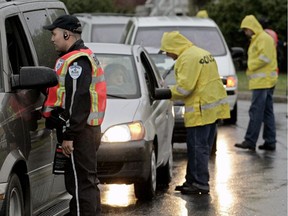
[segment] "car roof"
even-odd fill
[[[80,21],[89,23],[94,24],[126,24],[130,18],[129,16],[120,15],[114,14],[106,14],[108,15],[100,14],[95,14],[81,13],[77,13],[79,14],[74,14]]]
[[[11,5],[17,5],[28,4],[37,2],[41,3],[46,2],[59,4],[59,2],[58,0],[16,0],[12,1],[4,0],[0,0],[0,8],[4,8]],[[60,3],[63,4],[61,1]]]
[[[146,27],[165,26],[193,26],[210,27],[214,27],[217,25],[216,24],[212,19],[208,18],[203,18],[184,16],[154,16],[150,17],[133,17],[134,22],[137,22],[136,26]]]
[[[114,54],[131,55],[132,53],[132,48],[135,47],[140,47],[140,45],[131,45],[112,43],[85,43],[86,46],[90,48],[93,52],[104,54]]]

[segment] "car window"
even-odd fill
[[[161,43],[161,39],[164,32],[174,31],[178,31],[185,36],[190,40],[196,45],[200,47],[209,51],[212,55],[217,56],[226,55],[226,50],[222,39],[220,33],[217,28],[213,27],[139,27],[136,35],[134,44],[141,44],[145,47],[155,47],[159,48]]]
[[[134,98],[139,98],[140,96],[139,84],[137,72],[132,56],[127,55],[99,54],[95,54],[101,63],[104,70],[104,73],[107,86],[107,92],[108,96],[110,95],[122,97],[131,99]]]
[[[46,12],[46,10],[42,9],[44,10],[31,11],[25,12],[24,15],[29,30],[36,50],[39,63],[39,65],[45,66],[53,68],[56,60],[57,58],[57,54],[53,45],[51,42],[51,32],[43,29],[43,26],[51,23],[49,19],[49,17]],[[65,11],[61,9],[56,9],[52,10],[53,9],[49,10],[49,15],[51,16],[52,20],[56,19],[59,15],[65,14]]]
[[[110,43],[119,43],[121,38],[121,36],[124,30],[125,24],[107,24],[105,25],[94,25],[93,24],[91,33],[92,41],[92,42],[96,42],[105,43],[103,42]]]
[[[13,74],[18,74],[20,70],[21,67],[26,66],[32,66],[34,65],[32,57],[31,52],[26,35],[18,17],[19,16],[14,16],[5,20],[5,25],[7,42],[8,54],[10,64]]]
[[[159,71],[162,76],[169,70],[172,68],[175,62],[172,58],[169,57],[164,54],[150,54],[150,56],[153,60]]]
[[[151,101],[152,104],[155,89],[160,86],[158,86],[157,78],[155,76],[154,72],[155,72],[152,66],[150,60],[149,62],[148,58],[144,52],[141,52],[140,57],[141,57],[142,69],[143,72],[145,77],[146,84],[148,88]]]
[[[175,61],[171,58],[163,54],[150,54],[150,56],[153,60],[159,71],[162,76],[167,84],[168,85],[170,86],[175,84],[176,83],[174,71],[174,65]]]

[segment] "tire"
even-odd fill
[[[169,158],[167,162],[164,167],[159,167],[157,170],[157,184],[159,185],[168,186],[171,181],[173,174],[173,154],[172,150],[171,150]]]
[[[4,204],[4,211],[6,216],[20,216],[24,215],[24,204],[23,193],[20,181],[18,177],[15,173],[13,173],[10,178],[8,185],[8,187],[6,193],[6,198]]]
[[[150,162],[150,171],[149,176],[147,180],[142,182],[138,182],[134,183],[134,190],[136,198],[137,198],[140,200],[153,200],[151,199],[155,196],[156,188],[156,158],[154,148],[151,153]]]
[[[237,120],[237,109],[238,105],[237,107],[237,101],[234,105],[233,110],[230,111],[230,118],[228,119],[224,119],[223,122],[225,124],[236,124]]]

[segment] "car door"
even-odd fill
[[[154,122],[155,127],[158,141],[157,162],[157,166],[166,162],[170,155],[171,149],[171,143],[174,120],[172,114],[172,104],[170,100],[154,100],[155,88],[163,88],[160,83],[160,79],[162,79],[156,67],[153,62],[148,55],[143,49],[140,49],[140,56],[142,67],[144,71],[146,82],[148,89],[151,101],[151,118]]]
[[[41,116],[40,110],[45,97],[39,89],[15,90],[10,86],[9,77],[19,74],[20,68],[24,66],[34,66],[35,63],[30,44],[23,27],[20,16],[16,15],[8,17],[5,21],[5,33],[7,44],[7,59],[5,67],[7,68],[4,80],[7,79],[5,83],[5,93],[1,99],[1,112],[3,115],[3,130],[5,130],[7,147],[11,153],[14,149],[19,149],[25,158],[27,165],[27,173],[25,173],[29,178],[29,183],[20,178],[20,181],[27,186],[27,193],[31,194],[32,205],[35,207],[42,205],[49,199],[53,182],[53,177],[51,173],[51,163],[53,160],[53,150],[51,132],[46,130],[44,120]]]
[[[43,25],[48,25],[58,17],[61,15],[66,14],[66,11],[61,7],[59,8],[52,8],[44,9],[46,8],[35,10],[29,10],[23,13],[23,15],[27,24],[31,38],[35,48],[39,63],[39,65],[43,65],[54,69],[54,65],[58,57],[54,47],[51,42],[51,32],[43,29]],[[49,193],[51,193],[49,199],[53,201],[53,199],[61,194],[63,194],[66,190],[64,186],[64,179],[63,175],[54,175],[50,172],[53,178],[53,184],[51,188],[49,188]],[[49,142],[50,148],[51,153],[49,163],[49,168],[50,170],[53,159],[54,153],[53,149],[55,148],[56,143],[56,139],[54,139]],[[45,128],[45,121],[42,117],[41,122],[41,126]],[[42,106],[42,104],[39,105]],[[44,128],[41,129],[44,130]]]

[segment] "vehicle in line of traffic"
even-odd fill
[[[167,87],[163,85],[164,82],[158,70],[153,61],[143,47],[139,45],[109,44],[100,43],[87,43],[86,45],[93,51],[101,63],[105,73],[105,78],[107,85],[107,105],[104,120],[101,126],[102,134],[101,144],[97,154],[97,163],[98,177],[101,183],[115,183],[134,184],[135,195],[138,199],[147,200],[151,200],[155,194],[157,184],[163,184],[168,185],[172,176],[173,161],[172,146],[172,135],[174,123],[173,108],[173,104],[169,99],[171,96],[171,92]]]
[[[95,13],[75,13],[77,14],[73,14],[78,18],[81,23],[82,27],[82,39],[86,42],[110,43],[119,43],[121,38],[121,36],[124,30],[124,28],[130,17],[122,14],[107,14],[99,13],[101,14]]]

